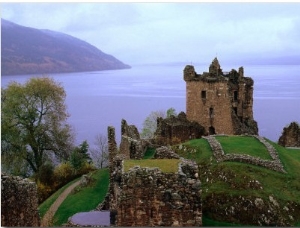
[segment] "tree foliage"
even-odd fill
[[[81,169],[81,168],[86,162],[90,162],[91,160],[89,153],[88,155],[89,147],[89,146],[86,140],[79,145],[79,146],[74,148],[71,154],[70,158],[70,162],[74,169],[77,170]]]
[[[96,167],[101,169],[102,168],[106,167],[108,164],[108,141],[107,137],[101,134],[98,134],[95,139],[95,147],[90,149],[90,154],[94,164]]]
[[[11,82],[6,89],[2,88],[1,95],[1,113],[2,117],[1,128],[1,153],[2,157],[11,158],[8,160],[25,160],[30,168],[34,173],[38,173],[41,167],[47,160],[50,153],[54,153],[59,159],[66,160],[69,158],[70,149],[73,142],[73,133],[70,126],[66,122],[68,115],[64,102],[66,95],[63,87],[52,79],[47,77],[30,78],[24,85],[16,82]]]
[[[172,115],[176,115],[176,112],[174,108],[170,108],[166,111],[161,110],[157,111],[152,111],[143,123],[143,127],[141,133],[141,137],[144,138],[153,138],[155,132],[157,128],[157,118],[159,117],[164,118],[169,117]]]

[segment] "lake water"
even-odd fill
[[[140,130],[145,119],[152,111],[163,110],[165,111],[173,106],[178,113],[181,111],[186,111],[185,102],[185,82],[183,79],[183,70],[186,65],[166,66],[137,66],[130,69],[110,71],[88,72],[60,74],[51,74],[49,75],[62,84],[67,94],[66,101],[68,111],[70,115],[68,122],[74,127],[76,134],[76,144],[80,144],[84,140],[88,140],[89,145],[93,145],[97,134],[102,134],[107,135],[107,126],[115,126],[117,140],[119,143],[121,131],[120,128],[122,119],[126,120],[128,124],[134,124]],[[292,121],[300,122],[300,65],[276,65],[268,66],[262,65],[260,66],[244,66],[245,75],[254,78],[254,119],[258,122],[259,134],[272,140],[277,141],[284,127]],[[10,81],[14,80],[18,82],[22,83],[29,79],[33,75],[20,75],[16,76],[1,76],[1,87],[6,87]],[[195,69],[198,74],[208,70],[208,66],[195,65]],[[238,69],[239,66],[222,66],[223,71],[229,71],[232,69]]]

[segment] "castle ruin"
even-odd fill
[[[108,144],[110,168],[109,207],[111,215],[111,224],[117,226],[202,226],[202,220],[201,183],[199,177],[198,165],[193,161],[181,158],[167,148],[157,148],[159,160],[170,158],[178,160],[177,172],[166,173],[157,167],[142,167],[137,165],[126,171],[123,167],[127,160],[134,159],[141,160],[144,156],[146,145],[140,138],[135,126],[127,124],[125,120],[122,120],[121,132],[122,136],[122,140],[118,149],[115,139],[115,131],[114,127],[108,126]]]
[[[258,135],[258,130],[257,123],[253,118],[253,88],[254,82],[252,78],[244,76],[244,70],[241,66],[238,71],[233,69],[229,72],[223,72],[217,58],[215,58],[209,67],[209,72],[205,72],[202,74],[197,74],[193,65],[187,65],[184,69],[184,79],[186,83],[186,114],[188,120],[197,122],[205,128],[206,134],[221,134],[236,135],[245,134]]]

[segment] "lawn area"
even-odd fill
[[[54,216],[54,226],[59,226],[67,222],[68,218],[76,213],[81,212],[85,212],[90,211],[96,208],[104,199],[106,195],[108,190],[109,180],[109,169],[101,169],[94,172],[91,176],[93,180],[91,185],[84,188],[80,187],[76,189],[75,193],[71,193],[64,201],[60,206]]]
[[[124,160],[124,172],[128,172],[130,168],[135,167],[133,166],[147,167],[151,168],[154,167],[158,167],[162,172],[169,173],[173,173],[178,172],[178,165],[180,161],[179,159],[145,159],[141,160]]]
[[[262,158],[260,159],[270,160],[272,159],[266,147],[257,139],[253,137],[249,136],[229,136],[231,137],[225,136],[216,136],[215,138],[219,141],[223,149],[225,154],[244,154],[252,156]]]
[[[38,208],[41,218],[42,218],[51,206],[63,191],[68,187],[80,179],[80,177],[70,182],[58,190],[53,194],[46,200],[41,204],[40,204]]]

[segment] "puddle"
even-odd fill
[[[76,214],[71,217],[70,222],[75,225],[86,226],[110,226],[110,211],[92,211],[90,212],[81,212]]]

